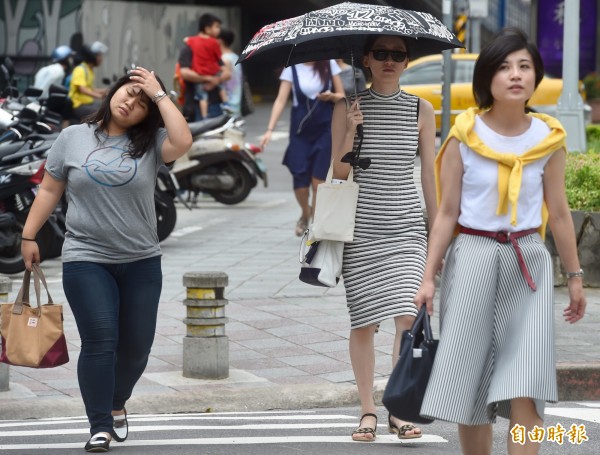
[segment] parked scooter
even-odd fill
[[[157,219],[157,232],[159,241],[162,241],[170,235],[175,226],[177,218],[177,212],[174,199],[176,198],[187,208],[191,211],[191,206],[181,197],[179,184],[175,176],[167,166],[163,166],[159,168],[155,190],[155,207]]]
[[[26,163],[0,168],[0,273],[11,274],[22,272],[25,268],[21,254],[21,233],[28,214],[36,194],[38,186],[43,176],[45,159],[38,159]],[[52,256],[52,250],[64,240],[64,235],[58,225],[56,216],[52,214],[36,236],[42,261],[47,258]]]
[[[192,146],[185,156],[175,162],[172,171],[176,177],[180,187],[196,196],[201,192],[207,193],[220,203],[227,204],[236,204],[246,199],[251,190],[256,186],[259,177],[267,187],[267,169],[260,157],[256,156],[263,149],[248,143],[244,142],[243,120],[226,113],[218,117],[189,124],[194,139]]]

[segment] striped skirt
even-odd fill
[[[514,248],[510,243],[502,244],[493,239],[461,233],[454,241],[447,254],[440,290],[440,341],[421,413],[428,417],[468,425],[492,424],[498,415],[510,419],[510,399],[526,396],[534,400],[539,416],[543,418],[545,402],[556,402],[558,398],[555,363],[553,293],[553,276],[551,258],[539,234],[534,234],[518,239],[528,269],[537,286],[537,291],[531,291],[521,273]]]
[[[418,232],[407,234],[403,237],[389,238],[358,239],[345,245],[342,273],[346,290],[346,296],[351,322],[351,329],[360,328],[379,323],[387,319],[402,316],[416,316],[417,312],[413,300],[422,280],[424,271],[427,246],[424,228],[422,234]]]

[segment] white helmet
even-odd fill
[[[106,54],[108,51],[108,47],[103,43],[99,41],[95,41],[90,47],[91,52],[96,55],[99,54]]]
[[[51,57],[53,63],[60,62],[66,59],[74,54],[74,52],[69,46],[65,45],[61,45],[53,50]]]

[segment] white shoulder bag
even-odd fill
[[[346,242],[351,242],[353,239],[356,211],[359,189],[359,184],[353,181],[353,168],[351,168],[347,179],[341,183],[332,183],[333,171],[333,161],[327,175],[326,181],[317,186],[316,203],[311,231],[311,240],[328,240]]]

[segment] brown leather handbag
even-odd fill
[[[51,368],[67,363],[69,359],[67,346],[63,328],[63,307],[59,304],[54,304],[50,295],[45,278],[39,264],[34,264],[32,268],[34,279],[37,306],[32,306],[29,301],[29,292],[31,273],[28,269],[24,274],[22,286],[14,303],[0,305],[0,330],[2,345],[0,356],[0,362],[18,366],[37,368]],[[46,290],[48,298],[48,303],[42,305],[40,297],[40,280]]]

